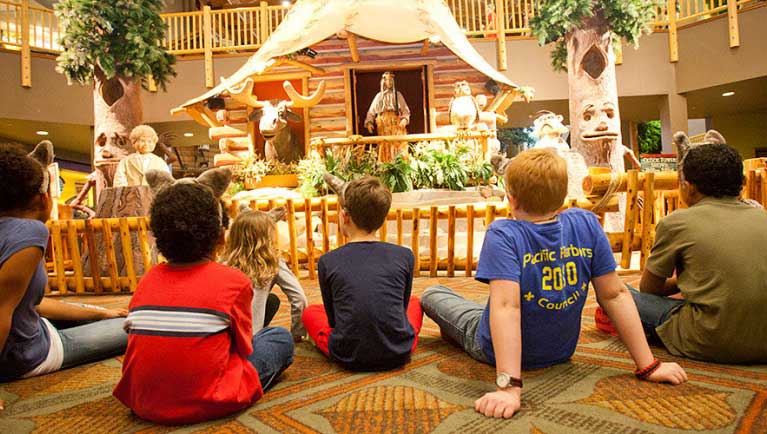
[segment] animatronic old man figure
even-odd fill
[[[367,114],[364,124],[365,128],[372,134],[374,121],[378,136],[397,135],[407,135],[406,127],[410,121],[410,111],[403,96],[396,88],[393,72],[384,72],[381,79],[380,90],[373,99]],[[407,142],[388,142],[379,144],[379,161],[391,161],[399,152],[406,151]]]
[[[158,141],[158,136],[152,127],[145,125],[139,125],[132,130],[130,136],[130,140],[136,151],[120,161],[115,175],[113,187],[118,187],[148,185],[144,174],[149,170],[160,170],[170,173],[168,166],[164,160],[152,153]]]

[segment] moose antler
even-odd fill
[[[236,101],[254,108],[263,108],[264,102],[258,100],[258,99],[253,93],[254,82],[252,78],[248,78],[243,82],[239,84],[231,86],[226,86],[230,96]],[[224,82],[223,76],[220,81]]]
[[[325,89],[325,80],[320,81],[319,86],[313,94],[309,96],[304,96],[295,90],[292,84],[287,80],[282,83],[284,88],[291,101],[288,102],[288,106],[297,108],[310,107],[315,105],[323,98]]]

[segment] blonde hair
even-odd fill
[[[278,273],[279,261],[279,252],[274,243],[275,233],[275,221],[268,213],[257,211],[247,211],[239,215],[234,221],[230,229],[223,258],[224,262],[229,266],[239,269],[256,282],[259,287],[267,287]]]
[[[505,173],[505,182],[507,191],[517,202],[521,209],[529,213],[538,214],[545,214],[555,211],[561,207],[567,194],[568,180],[567,165],[565,160],[556,154],[554,150],[544,149],[533,149],[522,152],[511,161]]]

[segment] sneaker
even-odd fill
[[[612,324],[608,316],[601,307],[597,307],[595,314],[595,322],[597,329],[598,329],[613,336],[618,336],[617,331]]]

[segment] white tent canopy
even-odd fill
[[[494,68],[474,49],[457,23],[444,0],[297,0],[283,20],[261,47],[241,68],[217,86],[204,94],[182,104],[180,108],[187,107],[216,95],[254,75],[262,73],[272,60],[318,43],[344,30],[366,38],[395,44],[418,42],[427,39],[438,40],[469,65],[497,82],[515,88],[515,84]]]

